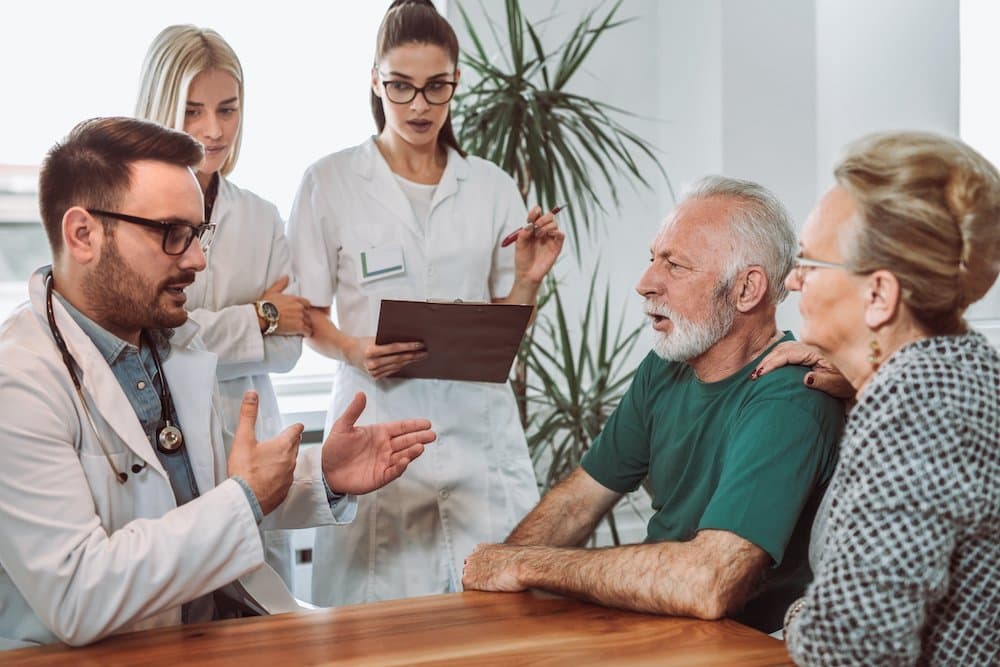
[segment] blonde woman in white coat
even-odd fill
[[[274,205],[226,180],[238,158],[242,134],[243,76],[239,60],[229,45],[215,31],[179,24],[164,29],[152,42],[144,63],[136,115],[188,133],[204,145],[206,156],[196,175],[205,197],[205,220],[216,225],[216,236],[207,255],[207,266],[187,292],[190,315],[201,327],[201,334],[209,350],[219,355],[218,376],[224,407],[225,428],[230,436],[235,429],[243,393],[254,389],[261,399],[256,435],[263,440],[281,431],[282,421],[269,373],[289,372],[300,356],[302,336],[311,332],[305,301],[298,296],[282,221]],[[264,531],[267,560],[291,588],[293,563],[289,531]]]
[[[356,391],[364,391],[370,399],[361,423],[419,414],[431,417],[440,436],[436,445],[410,467],[406,477],[362,499],[353,526],[318,529],[313,558],[313,603],[339,605],[460,590],[463,561],[479,542],[502,540],[538,499],[537,487],[512,391],[506,384],[392,378],[401,367],[426,356],[417,343],[373,344],[381,298],[465,300],[534,304],[540,283],[560,253],[564,238],[553,217],[537,207],[529,214],[513,181],[493,164],[461,153],[450,125],[448,104],[459,78],[455,32],[429,3],[395,2],[380,27],[375,67],[372,72],[373,109],[380,134],[358,146],[324,158],[307,170],[290,217],[289,239],[303,295],[312,303],[313,336],[306,341],[320,352],[343,361],[335,377],[330,414],[337,414]],[[501,247],[502,239],[532,220],[538,231],[519,233],[515,247]],[[363,251],[368,271],[382,277],[367,279],[360,270]],[[337,325],[330,320],[331,302],[336,301]]]

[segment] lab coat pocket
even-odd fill
[[[107,458],[104,454],[81,453],[79,457],[81,465],[88,481],[96,511],[104,528],[109,534],[126,524],[134,518],[134,505],[128,485],[135,485],[130,469],[134,456],[128,452],[111,453]],[[125,484],[120,483],[108,462],[109,457],[116,469],[130,475]]]

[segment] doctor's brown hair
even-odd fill
[[[374,65],[375,69],[390,50],[408,44],[424,44],[438,46],[446,50],[457,68],[459,57],[459,50],[457,37],[453,29],[446,19],[440,15],[430,0],[395,0],[390,6],[380,26],[377,37]],[[464,157],[466,153],[461,149],[452,126],[450,110],[440,131],[437,144],[442,147],[451,147]],[[381,98],[371,90],[370,95],[372,112],[379,134],[383,131],[386,122]]]
[[[108,117],[86,120],[74,127],[66,138],[49,151],[41,167],[39,178],[39,202],[42,221],[55,259],[62,250],[62,219],[68,208],[77,207],[115,210],[131,184],[131,164],[142,159],[193,168],[203,160],[202,145],[185,133],[167,128],[152,122],[124,117]],[[102,219],[102,224],[109,226],[115,222]]]

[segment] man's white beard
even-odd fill
[[[736,310],[723,298],[714,300],[714,307],[710,316],[705,322],[695,323],[674,313],[666,305],[654,303],[651,299],[646,301],[646,312],[669,318],[673,329],[668,333],[654,330],[653,351],[661,358],[668,361],[685,362],[700,356],[730,332],[735,320]]]

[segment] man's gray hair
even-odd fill
[[[755,265],[762,267],[767,277],[769,285],[768,298],[773,305],[777,305],[787,297],[784,281],[791,269],[797,249],[796,237],[787,209],[774,194],[759,184],[749,181],[713,175],[702,178],[690,185],[684,192],[684,199],[719,197],[737,199],[738,207],[729,222],[733,237],[732,251],[725,268],[723,285],[728,294],[739,272],[750,266]]]

